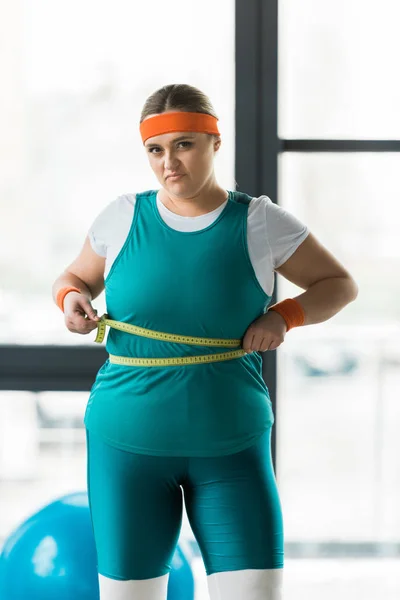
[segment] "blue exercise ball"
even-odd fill
[[[190,564],[181,547],[178,545],[175,551],[172,562],[172,566],[169,578],[167,600],[193,600],[194,598],[195,583],[194,578]]]
[[[22,524],[9,536],[4,545],[0,557],[0,600],[87,600],[99,600],[99,589],[97,567],[97,557],[88,502],[87,492],[78,492],[63,497],[51,503],[33,515]],[[190,565],[182,549],[178,545],[173,557],[168,587],[168,600],[194,600],[194,580]]]
[[[96,567],[97,557],[86,493],[75,493],[63,497],[51,503],[33,515],[12,533],[6,541],[0,557],[0,600],[16,600],[28,599],[33,600],[99,600],[99,587]]]

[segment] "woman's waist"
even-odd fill
[[[111,354],[97,375],[97,380],[117,385],[125,383],[130,387],[138,385],[156,389],[162,384],[172,389],[176,386],[183,387],[187,389],[197,387],[203,390],[215,388],[221,386],[243,388],[243,385],[266,388],[262,373],[262,360],[259,353],[254,353],[232,360],[220,361],[187,365],[183,364],[169,365],[160,364],[155,367],[123,365],[113,361]]]
[[[92,392],[96,397],[100,395],[108,401],[113,400],[135,402],[141,399],[145,401],[146,406],[160,403],[172,402],[171,409],[176,408],[177,398],[180,402],[187,400],[192,406],[193,401],[212,402],[219,402],[221,398],[230,398],[230,402],[238,401],[246,403],[251,403],[255,397],[269,400],[268,388],[259,373],[232,367],[226,368],[227,363],[216,363],[212,365],[197,365],[190,368],[179,367],[159,368],[155,369],[128,367],[110,364],[108,368],[97,376]]]
[[[106,343],[106,349],[109,354],[133,357],[153,358],[166,358],[189,357],[200,355],[206,356],[215,354],[228,353],[234,350],[238,350],[242,349],[240,341],[228,347],[181,344],[183,343],[161,342],[156,340],[138,339],[121,339],[110,334]]]
[[[140,338],[145,338],[150,341],[155,341],[175,343],[190,346],[195,345],[199,347],[218,346],[237,346],[243,337],[250,323],[237,323],[233,326],[229,326],[217,325],[213,326],[209,323],[185,326],[181,323],[179,326],[164,322],[160,322],[152,320],[128,319],[120,320],[106,313],[100,319],[104,319],[105,326],[109,328],[109,335],[111,339],[120,340],[125,340],[127,335],[132,335],[134,340],[140,342]]]
[[[105,337],[106,327],[110,327],[106,344],[106,349],[109,353],[111,362],[128,366],[147,366],[152,367],[163,366],[188,365],[236,360],[246,355],[240,337],[229,337],[219,330],[222,337],[206,337],[204,329],[200,331],[200,336],[163,331],[133,324],[129,322],[120,322],[105,314],[101,318],[98,324],[98,333],[95,341],[101,343]]]

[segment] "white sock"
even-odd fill
[[[100,600],[166,600],[169,574],[156,578],[140,580],[117,580],[109,578],[99,574]]]
[[[231,571],[217,573],[207,576],[207,582],[211,600],[282,600],[283,568],[278,569],[255,569]]]

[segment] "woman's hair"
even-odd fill
[[[143,107],[141,114],[140,123],[147,117],[151,115],[160,114],[167,111],[173,110],[189,112],[203,113],[218,118],[212,105],[207,95],[197,88],[186,84],[171,84],[163,87],[157,90],[148,97]]]

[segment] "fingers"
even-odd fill
[[[263,352],[273,349],[274,342],[275,341],[264,338],[263,337],[262,345],[261,343],[260,351]]]
[[[272,340],[270,343],[268,348],[266,349],[269,350],[273,350],[277,348],[282,342],[277,341],[279,340]]]
[[[263,337],[260,335],[255,334],[248,330],[243,340],[242,346],[246,353],[250,353],[256,351],[261,352],[265,352],[269,350],[273,350],[280,346],[284,339],[280,339],[272,335],[267,337]]]
[[[93,308],[89,302],[81,302],[74,306],[71,312],[66,311],[65,316],[65,322],[68,329],[72,332],[82,334],[87,334],[97,328],[99,319],[97,315],[97,310]]]
[[[255,344],[255,347],[253,347],[253,351],[265,352],[273,348],[270,347],[274,344],[274,341],[269,338],[262,337],[259,343],[260,344]]]
[[[250,331],[246,335],[243,341],[243,349],[248,353],[255,351],[266,351],[271,342],[269,338],[263,337],[259,334],[255,334]]]
[[[97,315],[97,310],[93,309],[92,305],[88,302],[83,301],[78,305],[76,306],[73,312],[83,317],[94,321],[98,321],[100,319]]]
[[[99,321],[99,317],[97,315],[97,310],[93,308],[89,303],[85,308],[84,306],[87,317],[95,321]]]
[[[255,337],[251,330],[249,329],[246,334],[243,340],[242,346],[246,353],[249,353],[253,351],[253,347],[254,337]]]
[[[71,318],[66,318],[66,325],[68,329],[72,332],[76,333],[85,334],[89,333],[97,328],[97,322],[88,319],[83,317],[76,317]]]

